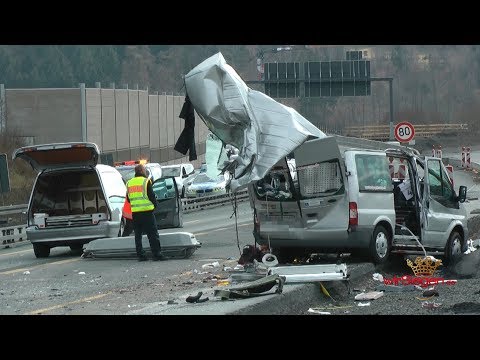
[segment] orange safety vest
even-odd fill
[[[124,204],[122,211],[122,216],[128,219],[133,220],[132,212],[131,207],[130,201],[129,203],[126,198]]]

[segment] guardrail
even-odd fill
[[[233,194],[224,194],[222,195],[213,195],[200,198],[196,198],[190,199],[186,198],[182,199],[182,205],[184,213],[192,212],[197,210],[201,210],[206,208],[210,208],[223,205],[227,203],[231,203],[234,199]],[[237,202],[245,201],[248,197],[248,193],[247,189],[242,191],[239,191],[236,195]]]
[[[390,129],[389,125],[370,125],[366,126],[350,126],[345,128],[344,132],[347,137],[356,137],[370,139],[375,139],[388,140]],[[430,137],[441,134],[445,134],[468,130],[468,124],[455,123],[457,124],[423,124],[415,125],[415,135],[419,137]]]

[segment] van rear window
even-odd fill
[[[339,161],[335,159],[330,161],[307,165],[297,167],[298,180],[300,193],[303,198],[307,198],[343,194],[345,190],[344,188]]]
[[[386,156],[382,156],[371,154],[355,154],[355,159],[359,189],[359,191],[378,192],[389,192],[393,191],[392,180],[389,173],[388,161]]]

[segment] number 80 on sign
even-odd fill
[[[401,142],[402,143],[406,143],[412,140],[415,134],[414,126],[411,123],[407,122],[401,122],[396,125],[394,131],[394,135],[397,141]]]

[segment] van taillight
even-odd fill
[[[358,213],[357,206],[356,202],[350,202],[349,205],[349,224],[350,226],[354,225],[358,225]]]

